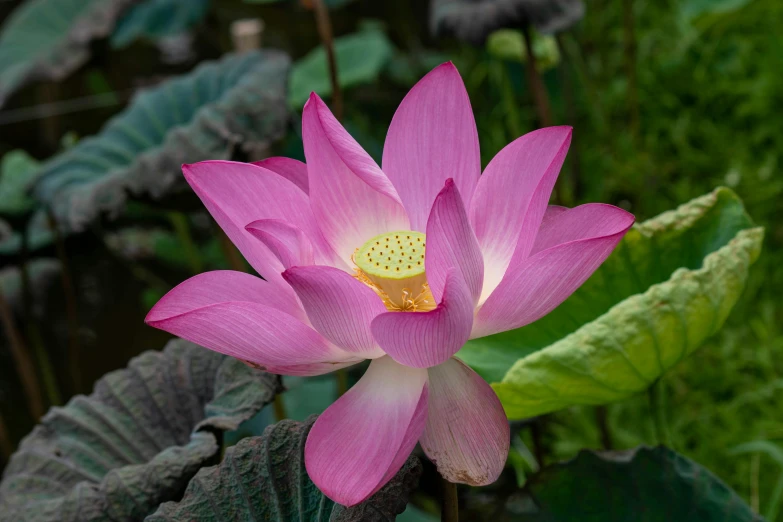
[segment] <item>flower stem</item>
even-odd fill
[[[274,399],[273,405],[275,416],[278,422],[288,418],[288,417],[283,398],[281,394],[277,394]]]
[[[79,326],[76,295],[64,240],[52,210],[47,208],[48,223],[55,240],[56,251],[61,267],[61,283],[64,293],[66,317],[68,332],[68,355],[70,375],[73,387],[73,393],[81,393],[82,387],[80,357]]]
[[[648,389],[648,398],[655,431],[655,435],[657,443],[669,446],[671,445],[665,412],[665,391],[660,379],[652,384]]]
[[[625,63],[628,86],[628,91],[627,100],[629,113],[630,129],[633,137],[636,138],[638,134],[639,122],[638,84],[637,65],[637,43],[635,33],[635,21],[633,7],[633,0],[622,0],[623,13],[624,47]]]
[[[346,369],[340,369],[335,372],[335,376],[337,384],[337,394],[339,398],[348,391],[348,375]]]
[[[608,421],[608,415],[607,407],[602,405],[595,407],[595,416],[600,435],[601,445],[604,450],[609,450],[613,449],[613,445],[611,433]]]
[[[29,256],[29,242],[28,227],[26,223],[22,229],[22,237],[20,253],[20,267],[22,290],[23,313],[25,320],[25,332],[35,358],[37,362],[37,366],[43,381],[43,386],[50,406],[62,404],[62,398],[54,371],[52,363],[33,315],[32,290],[28,266]]]
[[[527,56],[526,65],[528,82],[535,103],[540,125],[543,127],[553,126],[553,122],[548,95],[542,79],[539,73],[533,48],[530,30],[530,26],[526,24],[522,29]]]
[[[458,522],[459,518],[459,513],[458,498],[457,485],[441,477],[442,508],[441,515],[441,522]]]
[[[44,403],[38,378],[33,360],[24,343],[21,335],[15,324],[12,311],[4,295],[2,287],[0,287],[0,320],[9,345],[10,351],[15,363],[16,369],[26,395],[29,411],[36,421],[45,413]]]
[[[203,264],[199,254],[198,249],[192,235],[188,221],[188,217],[184,213],[178,212],[168,212],[168,218],[175,231],[177,238],[184,248],[184,253],[189,263],[191,272],[195,275],[203,272]]]
[[[316,22],[319,35],[326,52],[330,76],[332,91],[332,111],[335,117],[338,121],[342,121],[343,111],[343,99],[338,77],[336,59],[334,48],[332,26],[328,10],[323,0],[312,0],[312,4],[315,12]]]

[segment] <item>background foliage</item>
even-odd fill
[[[783,107],[783,42],[780,38],[783,4],[777,0],[664,0],[659,2],[590,0],[581,23],[551,36],[534,33],[534,47],[555,122],[575,126],[574,141],[559,183],[559,201],[569,206],[593,200],[616,204],[646,220],[726,185],[744,202],[744,210],[728,191],[719,192],[718,231],[698,229],[684,239],[690,259],[649,264],[649,282],[617,293],[626,297],[668,279],[678,265],[697,270],[705,256],[722,248],[737,234],[756,225],[765,227],[763,250],[753,268],[742,267],[748,284],[722,329],[664,375],[649,394],[624,394],[606,408],[574,405],[534,421],[535,430],[517,429],[510,468],[498,487],[513,487],[533,472],[528,448],[537,448],[543,465],[574,458],[581,448],[626,448],[662,442],[712,472],[767,520],[783,520],[783,328],[783,206],[779,204],[783,191],[783,136],[777,116]],[[263,46],[285,50],[294,59],[286,97],[275,105],[298,110],[309,89],[332,93],[312,12],[294,0],[191,2],[187,10],[174,0],[144,0],[123,13],[101,12],[100,24],[78,38],[65,29],[54,35],[42,17],[34,20],[47,39],[20,32],[30,56],[24,67],[7,55],[0,36],[0,98],[5,98],[0,117],[0,225],[0,261],[9,268],[2,282],[5,293],[21,287],[25,277],[18,269],[30,260],[30,283],[47,298],[27,304],[20,291],[12,305],[35,359],[45,405],[60,404],[76,393],[88,393],[100,375],[123,366],[144,348],[164,345],[165,335],[141,324],[146,311],[164,291],[193,273],[235,264],[192,193],[173,191],[163,199],[136,197],[113,215],[90,220],[82,233],[64,237],[70,230],[49,222],[46,206],[26,197],[44,164],[50,172],[79,158],[112,116],[136,114],[130,101],[139,89],[197,69],[199,62],[218,59],[232,48],[229,25],[239,18],[260,17],[264,22]],[[453,59],[466,82],[476,116],[484,164],[507,143],[542,124],[530,88],[517,26],[480,43],[431,36],[426,2],[336,2],[331,12],[344,91],[344,125],[378,159],[389,120],[408,88],[435,64]],[[38,421],[7,349],[1,349],[0,364],[0,458]],[[302,420],[326,407],[338,391],[332,379],[289,380],[284,400],[293,419]],[[234,122],[242,142],[260,141],[261,153],[303,157],[296,114],[252,141],[246,120]],[[33,278],[35,258],[46,260],[48,274],[61,242],[66,247],[75,303],[57,277]],[[228,437],[261,433],[274,416],[268,408]],[[422,485],[407,515],[409,521],[431,509],[431,491]],[[106,181],[92,167],[87,174],[70,171],[68,181]],[[476,367],[491,380],[500,381],[518,354],[501,370]],[[21,1],[0,2],[0,18],[11,24],[9,14]],[[92,102],[89,109],[61,105],[87,94]],[[237,148],[226,153],[244,161],[260,151]],[[96,16],[87,2],[71,18]],[[170,133],[159,129],[153,143],[169,143]],[[33,0],[27,9],[45,9],[46,0]],[[152,111],[170,117],[171,102]],[[548,321],[563,334],[556,315]],[[98,4],[128,7],[117,0]],[[422,484],[433,477],[425,466]],[[44,112],[28,110],[30,106],[50,107]],[[467,496],[468,507],[482,500]]]

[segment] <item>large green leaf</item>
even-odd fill
[[[585,8],[582,0],[433,0],[432,4],[431,27],[434,34],[448,34],[477,45],[482,45],[492,31],[504,28],[518,28],[531,23],[542,33],[553,33],[568,29],[584,16]]]
[[[469,342],[459,355],[489,381],[503,381],[494,385],[511,418],[523,418],[575,404],[599,404],[621,399],[644,389],[719,329],[742,291],[749,267],[759,255],[763,234],[763,229],[754,228],[739,199],[728,189],[720,189],[634,227],[598,271],[562,305],[541,320],[520,329]]]
[[[117,23],[111,38],[112,46],[123,48],[138,38],[147,38],[153,40],[182,34],[202,21],[207,14],[210,6],[210,0],[145,0],[127,11]]]
[[[304,449],[307,436],[316,416],[312,416],[304,423],[287,420],[268,427],[261,436],[244,439],[227,451],[224,459],[219,466],[201,470],[190,483],[181,501],[163,504],[155,514],[146,518],[145,522],[185,522],[227,520],[247,520],[283,522],[326,521],[336,522],[363,521],[391,521],[405,509],[409,496],[418,483],[421,472],[421,465],[416,457],[410,457],[404,466],[390,482],[364,503],[348,508],[336,504],[321,493],[308,477],[304,465]]]
[[[711,473],[692,461],[665,447],[650,448],[641,447],[633,450],[601,453],[583,451],[574,460],[547,468],[533,478],[525,487],[530,499],[516,515],[507,519],[522,522],[692,522],[757,522],[762,521],[739,496]],[[502,522],[502,518],[493,518],[493,522]]]
[[[214,463],[219,451],[215,433],[234,429],[268,403],[280,389],[280,378],[248,368],[240,362],[181,340],[174,340],[161,352],[147,352],[131,361],[128,368],[110,373],[97,382],[91,396],[77,396],[64,407],[51,409],[12,457],[0,484],[0,520],[4,522],[37,521],[136,521],[151,513],[164,501],[180,498],[189,481],[201,467]]]
[[[273,50],[229,56],[218,62],[201,65],[194,72],[139,94],[126,110],[106,124],[97,136],[80,141],[77,145],[44,165],[35,189],[36,197],[51,205],[60,223],[77,232],[103,212],[116,214],[123,209],[128,193],[136,196],[145,195],[157,198],[183,186],[180,164],[210,159],[227,159],[238,146],[248,150],[267,145],[284,133],[288,120],[285,98],[285,87],[290,62],[285,54]]]
[[[89,41],[110,35],[117,18],[126,8],[139,0],[29,0],[14,11],[0,30],[0,106],[8,95],[28,82],[38,79],[61,79],[89,59]]]
[[[369,24],[359,32],[337,38],[334,42],[338,80],[341,87],[346,88],[375,81],[392,57],[394,48],[385,33],[373,24]],[[296,62],[292,70],[288,98],[290,107],[300,109],[307,100],[311,92],[315,92],[321,96],[328,96],[332,94],[332,89],[325,50],[321,45]]]

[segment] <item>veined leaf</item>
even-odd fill
[[[91,396],[76,396],[64,408],[52,408],[11,458],[0,484],[0,522],[37,521],[79,522],[90,521],[136,521],[151,513],[164,501],[179,498],[190,480],[201,467],[213,463],[220,450],[214,432],[234,429],[272,400],[281,387],[279,378],[247,367],[240,362],[181,340],[174,340],[161,352],[147,352],[131,361],[128,368],[110,373],[98,381]]]
[[[494,385],[511,418],[524,418],[576,404],[601,404],[622,399],[643,390],[720,328],[744,287],[749,267],[759,255],[763,234],[763,229],[754,228],[739,199],[729,189],[722,188],[634,227],[598,271],[562,305],[541,320],[520,329],[469,342],[458,355],[490,381],[502,381]]]
[[[670,449],[661,446],[656,448],[640,447],[633,450],[601,453],[582,451],[574,460],[546,468],[527,483],[526,490],[529,499],[518,512],[507,519],[522,522],[564,522],[568,521],[591,522],[691,522],[763,522],[761,518],[733,491],[706,469]],[[494,522],[507,520],[502,518],[493,518]]]
[[[111,37],[111,44],[115,47],[121,48],[127,46],[135,40],[143,37],[153,40],[182,34],[201,22],[207,14],[210,6],[210,0],[145,0],[131,8],[120,18]]]
[[[268,144],[284,133],[288,119],[285,101],[285,85],[290,62],[286,55],[272,50],[229,56],[220,61],[202,65],[190,74],[139,94],[125,111],[108,122],[97,136],[82,140],[75,146],[44,165],[35,188],[35,196],[51,206],[59,222],[74,231],[79,231],[104,211],[116,216],[123,209],[128,193],[136,196],[147,195],[158,198],[184,185],[180,164],[210,159],[227,159],[238,146],[250,149]]]
[[[259,520],[281,522],[305,521],[334,522],[378,522],[392,520],[405,509],[409,496],[418,483],[422,465],[413,455],[392,480],[364,503],[348,508],[336,504],[321,493],[308,477],[304,465],[304,449],[307,435],[316,417],[312,416],[304,423],[287,420],[268,427],[260,437],[246,438],[228,450],[220,465],[201,470],[190,483],[181,501],[164,503],[155,514],[146,518],[144,522],[186,522],[224,520]]]
[[[371,26],[356,33],[336,38],[334,44],[337,67],[337,76],[341,87],[346,88],[375,81],[393,55],[393,46],[383,31],[375,27]],[[292,70],[288,98],[289,106],[300,110],[312,91],[324,97],[333,94],[325,51],[322,44],[295,63]]]
[[[63,78],[86,61],[89,56],[89,44],[92,40],[110,35],[117,18],[129,6],[139,0],[29,0],[14,11],[0,30],[0,106],[13,91],[32,81],[39,79],[59,80]]]

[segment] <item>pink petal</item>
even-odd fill
[[[409,230],[407,215],[391,182],[372,159],[337,121],[320,98],[313,93],[305,106],[303,116],[303,138],[309,176],[309,189],[312,208],[324,236],[336,252],[348,263],[353,252],[374,236],[397,230]]]
[[[344,271],[330,267],[318,266],[301,266],[288,269],[282,276],[291,285],[299,297],[314,328],[333,343],[345,350],[365,358],[376,358],[385,355],[375,342],[370,329],[370,324],[375,317],[387,311],[382,301],[374,291]]]
[[[420,440],[422,448],[444,478],[451,482],[482,486],[496,481],[505,466],[509,450],[510,434],[508,422],[501,403],[492,388],[471,369],[455,357],[438,366],[428,369],[429,378],[428,413],[425,431]]]
[[[306,316],[295,295],[291,294],[291,299],[286,298],[287,294],[281,295],[276,287],[267,281],[246,273],[228,270],[217,270],[203,273],[190,278],[179,284],[160,299],[149,312],[145,320],[148,324],[185,313],[194,309],[224,302],[243,301],[256,303],[271,307],[299,319],[306,320]]]
[[[535,236],[547,207],[547,203],[570,144],[572,129],[568,127],[550,127],[528,133],[508,145],[495,156],[486,168],[478,183],[470,209],[469,216],[484,256],[484,285],[480,302],[484,301],[498,285],[504,275],[513,255],[526,259],[532,247]]]
[[[264,244],[281,263],[286,269],[296,265],[310,265],[314,264],[313,250],[312,245],[304,233],[298,228],[282,220],[268,219],[255,221],[245,226],[246,230]]]
[[[426,235],[427,242],[425,263],[428,283],[436,300],[440,300],[448,272],[454,267],[458,268],[473,297],[473,303],[477,302],[482,289],[483,277],[483,259],[475,235],[472,230],[460,195],[453,180],[448,179],[444,187],[435,199],[427,224]]]
[[[543,228],[536,244],[546,248],[519,262],[512,261],[504,278],[477,313],[471,339],[521,327],[534,321],[550,312],[581,286],[609,255],[635,221],[632,215],[616,207],[601,204],[576,207],[558,215]]]
[[[347,506],[358,504],[373,494],[394,476],[413,449],[424,428],[427,408],[427,371],[404,367],[386,357],[372,361],[368,370],[358,383],[324,412],[315,422],[308,436],[305,448],[305,463],[308,474],[321,491],[334,501]]]
[[[382,161],[383,169],[394,184],[407,211],[413,230],[424,231],[432,203],[448,178],[453,178],[464,202],[470,202],[481,171],[478,136],[468,95],[458,71],[452,63],[448,62],[436,67],[416,84],[406,96],[398,108],[390,125],[385,142]]]
[[[271,157],[251,164],[262,167],[276,173],[289,180],[306,193],[308,193],[308,176],[306,164],[297,160],[285,157]]]
[[[266,279],[285,291],[287,287],[278,274],[284,270],[278,259],[260,242],[244,229],[247,224],[260,219],[279,219],[299,228],[311,242],[319,259],[331,259],[335,256],[321,235],[311,211],[307,195],[283,177],[264,168],[245,163],[226,161],[205,161],[182,166],[186,179],[218,223],[255,269]]]
[[[237,272],[223,271],[200,274],[177,286],[159,301],[145,319],[146,323],[215,351],[240,359],[271,372],[292,375],[314,375],[326,373],[360,361],[360,359],[335,347],[315,331],[286,311],[277,300],[277,291],[273,285],[250,275]]]
[[[388,312],[377,316],[371,324],[372,333],[382,349],[394,359],[404,365],[417,368],[426,368],[443,363],[458,351],[468,339],[472,326],[474,306],[470,290],[457,269],[452,269],[446,279],[442,300],[435,310],[427,312]]]

